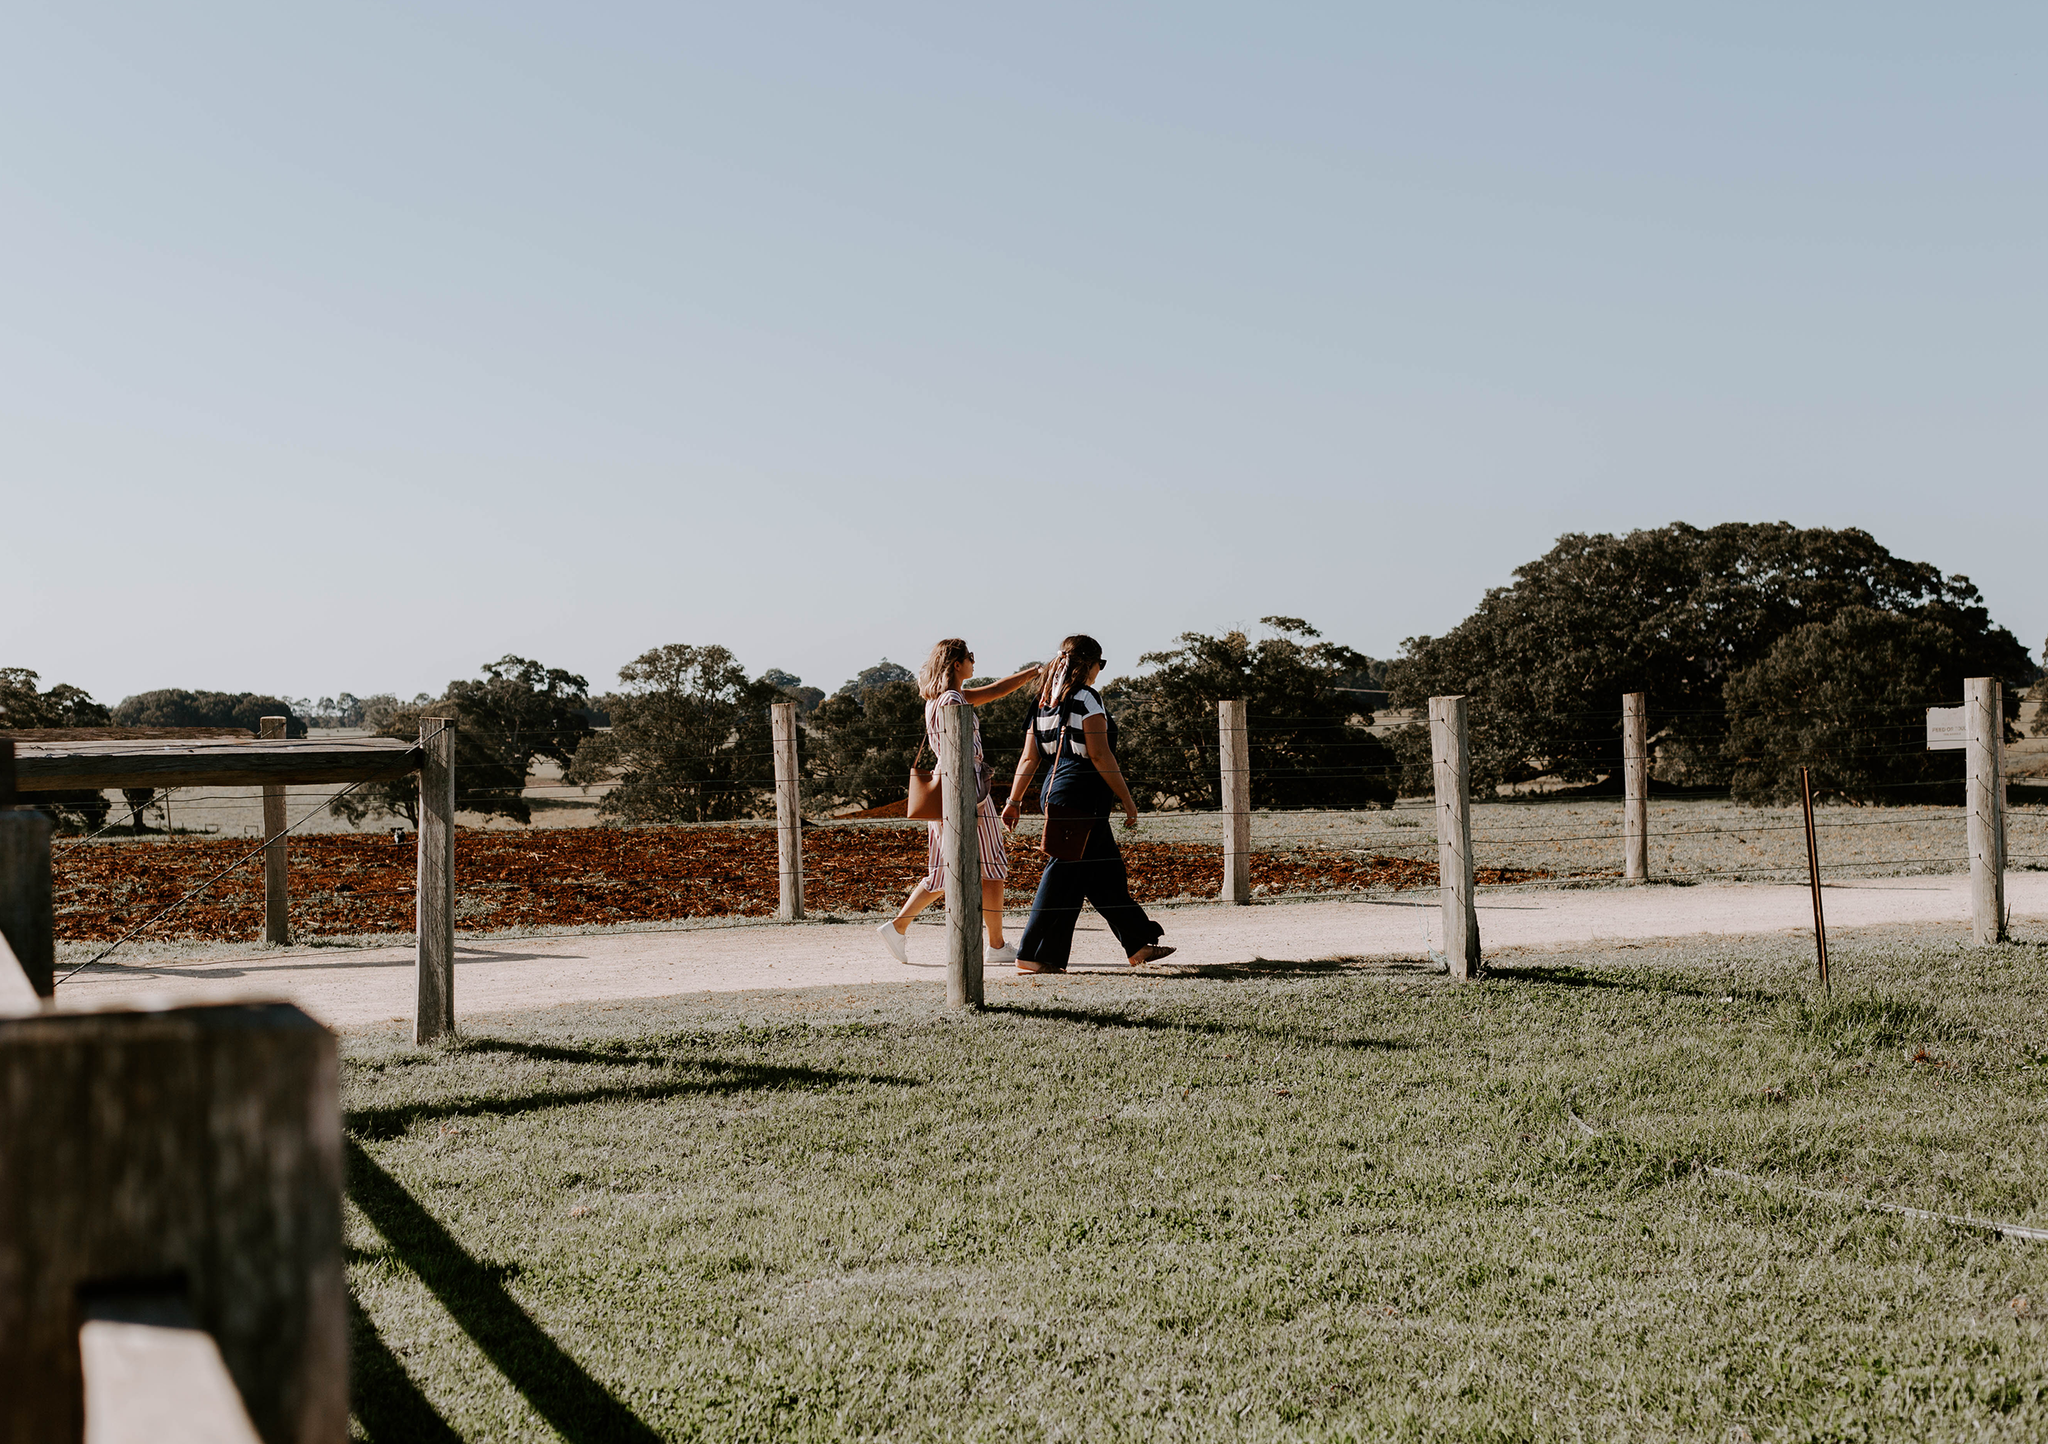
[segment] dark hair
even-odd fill
[[[1053,706],[1056,692],[1058,705],[1063,709],[1082,684],[1089,669],[1103,660],[1102,648],[1095,639],[1084,634],[1075,634],[1064,639],[1055,658],[1046,668],[1039,696],[1040,706]]]

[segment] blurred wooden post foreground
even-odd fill
[[[247,1438],[249,1424],[266,1444],[341,1444],[348,1432],[346,1296],[341,1254],[342,1161],[334,1036],[290,1004],[247,1003],[122,1012],[48,1013],[0,1018],[0,1381],[0,1444],[84,1440],[86,1397],[101,1399],[92,1439]]]
[[[1476,917],[1475,872],[1471,838],[1469,756],[1466,697],[1431,697],[1429,704],[1445,959],[1452,977],[1463,981],[1477,977],[1481,963],[1480,939]]]
[[[770,705],[778,843],[778,917],[789,922],[804,918],[803,846],[801,827],[797,707],[794,703],[778,703]]]
[[[1218,701],[1221,804],[1224,817],[1222,900],[1245,905],[1251,901],[1250,862],[1250,771],[1246,700]]]
[[[1648,878],[1647,813],[1649,774],[1645,693],[1630,693],[1623,696],[1622,723],[1622,743],[1624,771],[1624,879],[1629,884],[1646,882]]]
[[[973,706],[953,704],[940,708],[941,726],[942,854],[945,865],[943,881],[947,915],[948,1002],[955,1007],[980,1007],[983,1002],[983,929],[978,801],[975,761],[975,719]]]
[[[2003,726],[2003,686],[1999,678],[1966,678],[1965,706],[1968,837],[1973,934],[1978,945],[2005,941],[2004,880],[2005,839],[2002,764]]]
[[[264,851],[265,900],[265,942],[279,946],[290,942],[286,848],[283,835],[287,826],[286,787],[280,783],[265,783],[262,791],[263,825],[267,841]],[[289,720],[284,717],[264,717],[260,719],[259,737],[266,740],[285,740]]]

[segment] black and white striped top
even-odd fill
[[[1079,687],[1064,707],[1040,705],[1033,716],[1034,734],[1042,764],[1050,774],[1041,781],[1044,801],[1107,811],[1115,798],[1089,757],[1083,726],[1088,717],[1099,715],[1106,717],[1110,749],[1115,752],[1116,725],[1095,688]],[[1067,730],[1065,757],[1056,759],[1063,724]]]

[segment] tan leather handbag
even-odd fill
[[[943,798],[941,784],[935,768],[930,770],[920,769],[916,764],[928,747],[928,737],[922,737],[910,771],[905,817],[915,820],[943,821]],[[986,764],[978,761],[976,765],[977,810],[981,801],[989,795],[992,774]]]
[[[943,801],[941,784],[935,769],[921,769],[915,764],[927,748],[927,740],[922,738],[909,773],[908,797],[906,807],[906,817],[917,820],[938,821],[943,820]]]

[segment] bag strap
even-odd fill
[[[1044,801],[1060,768],[1066,757],[1065,746],[1071,714],[1073,700],[1071,695],[1061,707],[1061,725],[1056,743],[1054,762],[1040,788],[1041,806],[1045,805]],[[1033,739],[1035,745],[1036,730],[1034,720]]]

